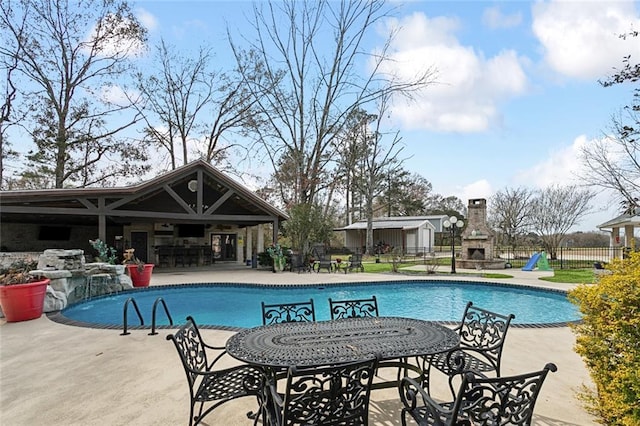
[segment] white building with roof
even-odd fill
[[[443,232],[443,221],[449,217],[445,215],[433,215],[431,216],[378,217],[373,219],[373,242],[375,246],[380,243],[398,249],[402,249],[402,253],[411,254],[427,253],[434,250],[436,232]],[[367,220],[357,222],[342,228],[336,229],[338,231],[345,231],[345,246],[350,249],[364,251],[366,243]]]

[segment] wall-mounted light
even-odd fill
[[[188,189],[192,192],[196,192],[197,190],[198,184],[197,180],[190,180],[188,183]]]

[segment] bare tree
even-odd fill
[[[374,202],[387,188],[386,182],[402,171],[402,160],[399,156],[403,149],[399,134],[385,135],[382,130],[382,123],[387,111],[389,98],[385,96],[379,99],[379,109],[372,126],[371,132],[367,136],[366,150],[360,161],[360,166],[362,174],[360,178],[355,180],[353,184],[362,195],[364,203],[365,217],[367,221],[366,240],[366,253],[373,253],[374,244],[373,237]]]
[[[625,213],[631,213],[636,211],[640,205],[639,201],[640,197],[640,86],[636,86],[631,104],[623,107],[621,112],[612,118],[611,135],[583,147],[581,154],[583,163],[586,170],[581,177],[588,185],[594,185],[612,191],[620,201]],[[609,79],[599,82],[605,87],[623,83],[633,83],[637,85],[640,80],[640,62],[632,63],[631,56],[626,56],[623,60],[623,67],[619,69]],[[637,43],[638,31],[633,31],[620,37],[625,39],[630,38]]]
[[[506,244],[515,250],[517,246],[519,237],[526,234],[531,221],[531,202],[535,195],[533,190],[525,187],[511,188],[508,187],[497,192],[491,197],[489,205],[489,219],[495,229],[499,230],[505,240]]]
[[[355,111],[365,109],[385,94],[410,97],[417,90],[425,88],[433,82],[434,70],[430,68],[410,81],[403,81],[381,72],[381,66],[390,58],[387,52],[388,44],[375,54],[364,51],[363,39],[388,13],[382,0],[303,1],[288,0],[281,2],[256,3],[252,22],[256,35],[244,35],[252,49],[260,55],[265,68],[261,81],[252,81],[253,76],[245,76],[248,87],[256,94],[257,106],[266,123],[253,129],[256,141],[264,147],[275,170],[282,166],[281,158],[286,157],[291,170],[286,171],[295,177],[294,185],[281,192],[291,198],[283,200],[286,205],[313,202],[327,184],[327,169],[332,167],[335,154],[332,150],[334,139],[341,137],[350,123]],[[230,37],[230,41],[242,70],[246,68],[241,49]],[[368,60],[372,67],[369,74],[364,74],[358,66]],[[266,84],[273,89],[266,91],[262,88]]]
[[[367,149],[367,138],[369,125],[377,116],[370,114],[363,110],[357,110],[352,112],[349,118],[349,123],[344,130],[344,135],[336,139],[332,142],[334,150],[336,153],[336,168],[334,171],[335,178],[331,181],[344,190],[345,198],[345,218],[346,226],[354,222],[354,214],[357,210],[354,204],[354,200],[361,200],[361,197],[356,188],[354,182],[361,177],[361,172],[358,166],[362,158],[366,155]],[[358,219],[365,216],[360,212],[355,215]]]
[[[182,56],[162,40],[157,47],[155,58],[157,68],[150,74],[139,72],[137,76],[137,87],[140,94],[137,105],[146,123],[145,132],[146,140],[156,145],[168,155],[172,170],[181,164],[186,164],[195,157],[214,163],[220,168],[229,170],[234,168],[224,161],[228,159],[230,149],[238,146],[231,142],[231,138],[223,136],[236,130],[240,130],[247,119],[253,119],[251,113],[252,99],[241,79],[234,79],[227,73],[212,70],[213,55],[211,49],[200,48],[196,58]]]
[[[143,47],[146,40],[146,30],[136,19],[126,2],[119,0],[88,0],[74,4],[66,0],[7,0],[0,3],[0,25],[18,49],[14,52],[0,49],[2,56],[16,54],[17,70],[24,80],[20,87],[32,113],[29,129],[36,147],[29,155],[30,167],[37,174],[51,174],[56,188],[68,186],[86,186],[98,183],[103,184],[116,177],[138,174],[145,168],[140,162],[146,159],[142,147],[116,138],[117,133],[137,122],[135,116],[114,126],[113,121],[107,122],[111,117],[123,118],[128,106],[109,101],[108,94],[120,90],[113,84],[129,70],[131,57]]]
[[[2,61],[2,70],[5,77],[4,100],[0,108],[0,189],[7,189],[5,170],[5,160],[17,157],[17,152],[11,149],[11,145],[8,139],[8,130],[18,122],[12,119],[15,114],[13,107],[17,94],[17,88],[13,79],[13,75],[17,68],[17,56],[3,55],[0,58]],[[5,51],[9,53],[9,49]]]
[[[531,228],[541,239],[544,248],[553,260],[557,258],[557,251],[570,228],[578,224],[582,218],[592,212],[592,207],[589,205],[595,194],[589,190],[581,189],[577,186],[563,186],[555,185],[538,191],[531,203],[530,216]]]

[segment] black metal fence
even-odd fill
[[[622,257],[627,249],[620,247],[613,248],[609,247],[560,247],[551,253],[546,253],[550,269],[580,269],[593,267],[595,263],[609,263],[612,259]],[[433,255],[444,258],[451,257],[451,246],[441,245],[431,247],[406,247],[402,249],[390,247],[378,256],[392,255],[401,256],[418,261],[432,259]],[[514,268],[524,267],[534,254],[543,251],[540,247],[518,247],[514,249],[510,247],[494,247],[494,257],[503,259]],[[330,248],[328,252],[335,255],[340,254],[363,253],[364,247],[353,248],[343,247],[341,248]],[[460,256],[460,246],[455,247],[456,258]]]
[[[593,267],[595,263],[609,263],[612,259],[622,257],[625,249],[621,247],[612,248],[610,247],[560,247],[551,253],[546,253],[549,265],[553,269],[580,269]],[[544,251],[539,247],[533,247],[527,248],[519,247],[515,249],[508,247],[500,247],[496,249],[495,255],[510,262],[513,267],[522,267],[532,257],[534,253]]]

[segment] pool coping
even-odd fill
[[[263,287],[269,288],[292,287],[303,287],[316,286],[328,287],[344,285],[355,285],[380,284],[382,280],[373,280],[369,281],[290,284],[256,283],[230,282],[199,282],[157,285],[149,287],[139,287],[121,292],[116,294],[133,293],[144,291],[153,291],[164,288],[174,288],[188,286],[217,286],[221,287],[230,286]],[[52,321],[60,324],[86,328],[110,330],[123,330],[123,334],[127,330],[141,330],[150,329],[152,335],[154,330],[167,329],[177,329],[178,325],[127,325],[103,324],[80,321],[68,318],[61,312],[65,309],[46,313],[47,317]],[[553,293],[568,294],[567,290],[537,286],[528,284],[521,284],[487,281],[456,279],[454,282],[465,285],[488,285],[500,287],[521,288]],[[511,323],[510,327],[527,329],[538,328],[552,328],[565,327],[581,323],[581,320],[552,323],[520,324]],[[406,279],[397,279],[385,282],[391,283],[406,282],[422,282],[432,284],[445,284],[453,281],[449,279],[430,279],[408,278]],[[240,331],[247,328],[221,325],[211,325],[199,324],[199,328],[227,331]],[[458,325],[457,321],[431,321],[445,325]],[[112,293],[88,299],[93,300],[113,296]]]

